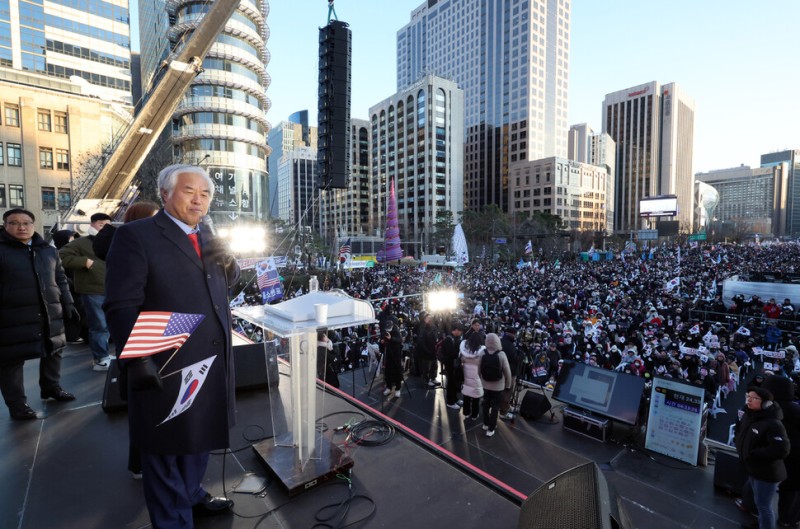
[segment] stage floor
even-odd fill
[[[614,428],[611,441],[601,442],[562,429],[560,410],[552,423],[547,415],[535,421],[502,422],[493,438],[485,437],[480,421],[466,421],[458,411],[446,408],[442,388],[428,390],[418,378],[409,378],[400,398],[384,400],[380,375],[369,392],[372,374],[359,369],[341,375],[342,391],[320,389],[319,422],[322,434],[353,458],[352,493],[356,496],[343,524],[354,522],[353,527],[516,528],[521,500],[553,476],[590,460],[599,464],[609,484],[615,488],[635,526],[642,529],[715,528],[737,527],[744,520],[730,497],[713,489],[713,456],[707,467],[695,467],[640,449],[635,430]],[[127,470],[127,418],[124,412],[108,414],[100,408],[106,374],[91,371],[91,355],[87,346],[68,346],[63,359],[62,386],[79,397],[71,403],[42,402],[39,398],[37,361],[26,362],[26,389],[31,407],[43,413],[39,421],[12,422],[6,411],[0,412],[0,449],[4,455],[0,464],[0,527],[24,529],[146,528],[149,524],[140,485]],[[214,495],[226,494],[236,501],[233,515],[197,521],[197,528],[311,528],[326,505],[339,503],[349,495],[345,479],[335,479],[290,498],[269,475],[252,450],[252,445],[273,432],[266,389],[237,393],[237,425],[231,433],[232,453],[212,455],[205,486]],[[364,418],[397,421],[397,432],[389,442],[379,446],[345,445],[346,434],[336,428]],[[251,473],[269,479],[262,494],[232,492],[234,486]],[[722,423],[736,413],[733,399],[731,412],[720,415],[711,431],[728,430]],[[281,366],[281,391],[288,389],[287,367]]]

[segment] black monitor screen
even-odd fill
[[[552,395],[554,399],[598,414],[622,422],[633,425],[637,423],[638,410],[645,383],[645,378],[590,366],[586,364],[566,361],[561,366],[557,382]]]

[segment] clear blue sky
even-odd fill
[[[596,131],[601,131],[601,108],[605,94],[647,82],[679,83],[696,102],[694,172],[744,165],[758,166],[760,153],[800,147],[800,71],[797,67],[798,45],[794,26],[800,18],[800,0],[674,0],[669,3],[641,0],[572,0],[569,124],[588,122]],[[327,22],[327,0],[271,0],[269,17],[271,61],[267,68],[273,82],[266,93],[273,103],[267,118],[275,125],[296,110],[308,109],[315,120],[316,112],[318,28]],[[338,19],[349,23],[353,32],[352,117],[367,118],[368,108],[396,92],[396,31],[410,20],[410,13],[422,0],[335,0]]]

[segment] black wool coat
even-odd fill
[[[39,234],[35,233],[30,246],[16,240],[0,228],[0,364],[41,357],[61,350],[65,346],[64,321],[64,309],[74,303],[57,249],[46,243]]]
[[[173,455],[201,453],[229,446],[228,430],[234,425],[235,390],[231,335],[232,324],[228,296],[228,286],[238,281],[239,269],[235,263],[226,269],[220,263],[211,261],[207,252],[199,259],[186,233],[161,210],[156,216],[128,223],[116,229],[107,258],[105,310],[109,329],[119,352],[123,350],[139,313],[145,311],[160,311],[205,315],[204,319],[170,361],[173,351],[166,351],[150,356],[159,368],[168,363],[162,372],[163,388],[138,391],[128,390],[130,438],[147,453]],[[182,370],[212,357],[209,369],[202,369],[206,377],[199,389],[181,387]],[[173,418],[166,420],[177,403],[186,402],[189,395],[193,396],[192,406]],[[214,235],[202,227],[200,236],[204,248]]]

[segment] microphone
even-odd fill
[[[213,220],[209,214],[207,214],[201,219],[201,223],[207,227],[210,232],[215,238],[218,234],[215,226]]]

